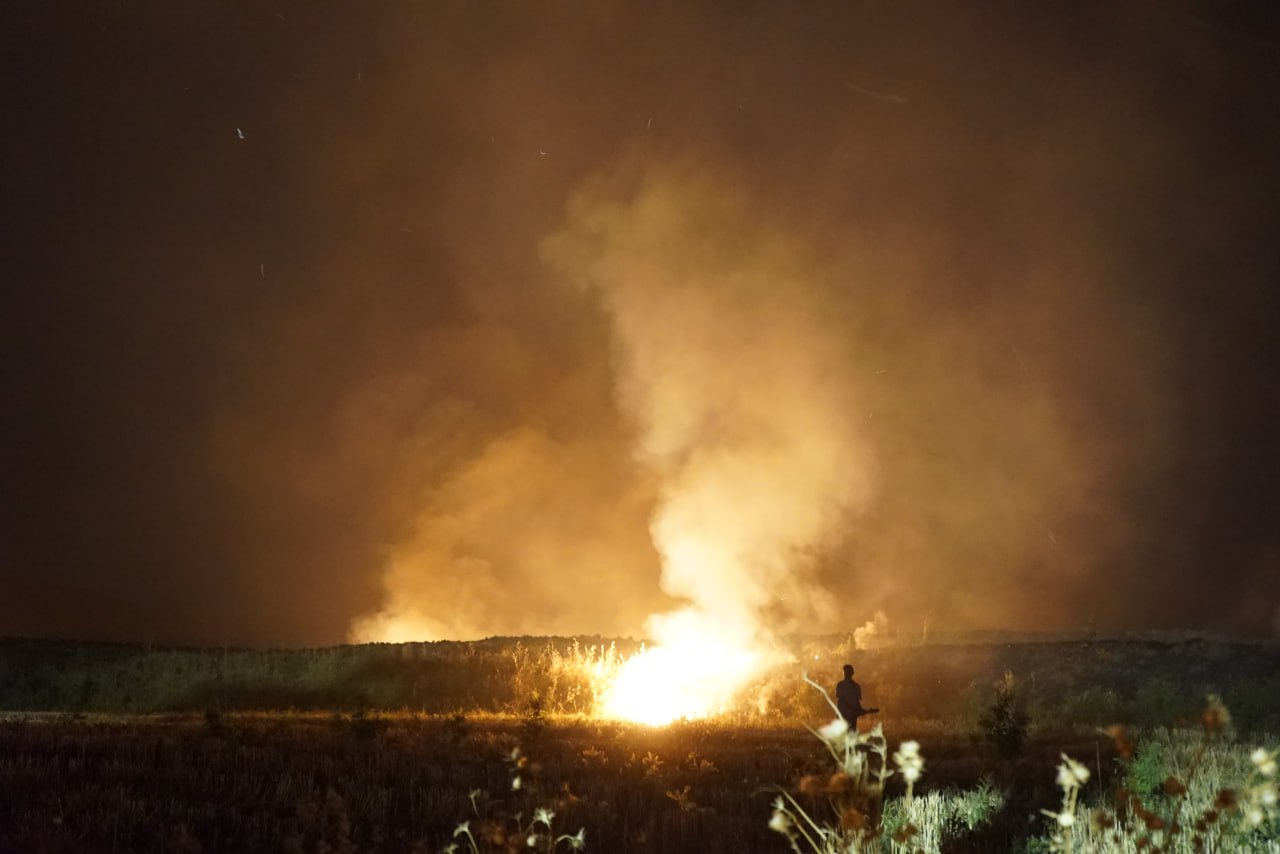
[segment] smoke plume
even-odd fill
[[[12,282],[0,320],[0,445],[7,450],[0,501],[0,634],[218,644],[330,644],[340,639],[455,638],[518,634],[658,635],[690,620],[742,637],[790,630],[851,632],[882,610],[900,631],[1194,628],[1272,634],[1280,601],[1276,341],[1280,168],[1273,4],[1031,3],[857,3],[277,3],[18,5],[14,61],[15,132],[4,137]]]
[[[686,604],[681,611],[654,616],[646,628],[660,641],[710,625],[721,640],[747,648],[758,645],[766,618],[778,624],[831,616],[831,600],[806,572],[815,552],[830,544],[848,515],[869,493],[871,460],[856,428],[847,346],[828,318],[829,290],[799,237],[769,215],[767,206],[714,170],[694,166],[650,168],[637,164],[589,184],[571,200],[566,227],[544,244],[544,255],[555,268],[597,297],[613,331],[617,400],[633,432],[637,460],[658,479],[658,495],[649,530],[662,559],[662,590]]]

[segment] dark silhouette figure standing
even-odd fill
[[[836,684],[836,701],[837,709],[841,717],[849,724],[850,728],[856,730],[858,719],[863,715],[877,712],[879,709],[867,709],[862,706],[862,690],[860,684],[853,680],[854,669],[852,665],[846,663],[843,668],[844,679]]]

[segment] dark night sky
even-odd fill
[[[900,624],[985,628],[1196,628],[1262,634],[1280,632],[1280,399],[1276,381],[1280,256],[1280,15],[1254,3],[1170,2],[671,3],[187,2],[29,3],[9,16],[1,148],[6,271],[0,324],[0,634],[264,645],[341,643],[353,622],[398,595],[456,635],[639,631],[645,614],[665,606],[646,524],[661,487],[634,461],[634,414],[619,406],[610,320],[591,291],[565,287],[563,262],[548,262],[547,237],[584,228],[566,204],[581,193],[613,200],[640,223],[639,185],[691,224],[678,234],[659,229],[651,249],[677,269],[730,269],[769,236],[786,234],[788,256],[850,356],[840,374],[873,465],[869,497],[812,556],[805,580],[831,592],[848,629],[880,608]],[[702,179],[742,202],[718,208]],[[772,359],[745,344],[728,360]]]

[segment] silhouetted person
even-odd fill
[[[843,668],[844,679],[836,684],[836,701],[837,709],[841,717],[849,724],[850,728],[856,730],[859,717],[866,714],[877,712],[879,709],[867,709],[862,706],[862,693],[861,686],[853,679],[854,669],[852,665],[846,663]]]

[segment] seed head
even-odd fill
[[[819,729],[819,733],[822,738],[828,741],[834,741],[847,733],[849,729],[849,724],[843,717],[838,717]]]
[[[1065,791],[1078,788],[1088,781],[1090,774],[1088,769],[1065,754],[1062,754],[1063,763],[1058,766],[1057,785]]]

